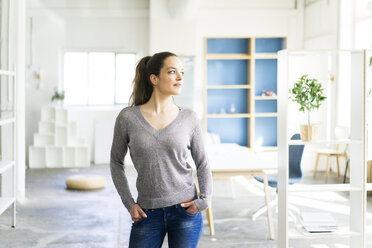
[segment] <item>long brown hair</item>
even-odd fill
[[[129,102],[130,106],[134,106],[141,105],[147,102],[150,98],[152,94],[153,90],[153,86],[150,80],[150,75],[155,74],[153,75],[159,76],[161,70],[164,65],[164,60],[171,56],[177,56],[170,52],[161,52],[155,54],[152,56],[146,56],[141,59],[138,63],[136,67],[136,71],[135,76],[133,82],[133,91],[130,97]]]

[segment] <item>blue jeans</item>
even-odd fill
[[[129,248],[161,248],[166,233],[168,233],[168,242],[169,248],[193,248],[197,246],[202,230],[203,224],[201,211],[194,215],[187,212],[186,209],[177,204],[169,207],[154,209],[144,209],[144,210],[148,218],[142,218],[138,221],[134,222],[132,226],[129,243]]]

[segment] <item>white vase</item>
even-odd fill
[[[63,100],[57,100],[53,101],[53,106],[59,108],[63,107]]]

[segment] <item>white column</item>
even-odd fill
[[[15,0],[16,24],[16,68],[17,72],[16,81],[16,122],[17,120],[15,133],[16,135],[16,149],[17,187],[17,200],[23,200],[25,197],[25,62],[25,21],[25,7],[26,5],[25,0]]]
[[[288,246],[288,183],[288,136],[287,131],[288,89],[288,51],[280,51],[278,54],[278,127],[278,197],[278,248],[287,248]]]
[[[350,187],[356,187],[361,190],[350,192],[350,231],[358,233],[360,235],[352,235],[350,239],[350,248],[360,248],[365,247],[365,224],[366,202],[366,191],[365,187],[366,177],[366,157],[365,144],[366,140],[365,129],[365,98],[364,65],[364,54],[361,52],[352,52],[350,61],[351,75],[350,80],[352,85],[351,90],[351,142],[357,142],[350,145]]]

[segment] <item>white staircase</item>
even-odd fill
[[[89,148],[84,138],[77,137],[77,126],[76,122],[68,122],[68,110],[63,108],[55,107],[43,107],[41,113],[41,120],[38,125],[38,133],[34,133],[34,145],[30,146],[29,151],[29,168],[51,168],[74,167],[90,167],[89,152]]]

